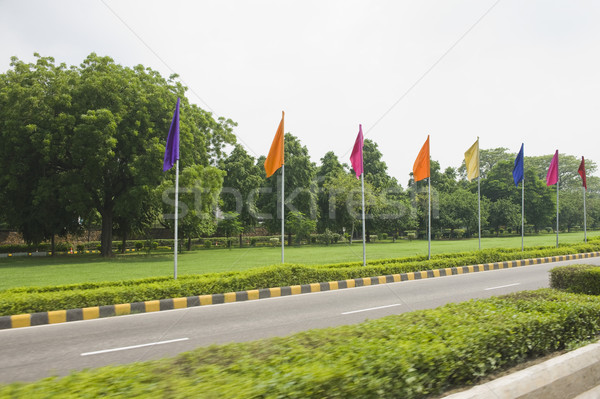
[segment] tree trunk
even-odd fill
[[[292,246],[292,234],[290,231],[288,234],[288,246]]]
[[[101,244],[101,255],[104,257],[113,257],[112,246],[112,239],[113,227],[112,223],[113,215],[113,209],[106,209],[101,213],[102,221]]]
[[[243,246],[243,240],[242,233],[240,233],[239,236],[239,245],[241,249]]]
[[[190,251],[191,251],[191,236],[188,237],[187,250]]]
[[[366,230],[366,242],[368,243],[372,242],[370,240],[370,234],[368,230]]]
[[[55,254],[55,234],[52,234],[51,241],[51,256],[54,256]]]
[[[124,254],[126,249],[126,243],[127,237],[126,233],[123,233],[121,249],[121,254]]]

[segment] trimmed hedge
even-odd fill
[[[550,284],[552,288],[561,289],[576,293],[596,295],[600,295],[600,267],[591,265],[573,265],[554,268],[550,271]]]
[[[564,349],[572,349],[595,338],[600,331],[600,298],[566,293],[549,289],[543,289],[506,296],[447,305],[433,310],[418,311],[371,321],[356,325],[309,331],[282,338],[201,348],[170,359],[80,371],[63,378],[52,377],[33,383],[0,386],[0,397],[132,397],[275,398],[398,398],[415,399],[439,395],[449,390],[477,383],[481,378],[528,360]]]
[[[0,315],[10,315],[136,302],[151,300],[240,291],[265,288],[277,287],[387,275],[484,263],[527,258],[546,257],[572,253],[600,251],[600,241],[596,244],[584,244],[547,248],[539,247],[523,252],[511,249],[494,249],[464,253],[436,255],[430,261],[423,256],[395,259],[386,259],[368,262],[366,267],[360,262],[310,266],[295,264],[288,264],[257,268],[241,272],[232,272],[197,275],[184,275],[175,280],[169,276],[111,282],[78,284],[58,286],[16,288],[0,291]]]

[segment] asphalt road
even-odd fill
[[[66,375],[71,371],[113,364],[123,364],[167,357],[202,346],[233,342],[240,342],[276,336],[283,336],[305,330],[350,324],[420,309],[433,308],[452,302],[459,302],[475,298],[483,298],[518,291],[536,289],[549,286],[548,270],[559,265],[578,263],[600,264],[600,257],[581,260],[561,262],[474,273],[331,291],[157,312],[7,330],[0,330],[0,383],[35,380],[54,375]]]

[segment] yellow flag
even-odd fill
[[[480,176],[479,151],[479,137],[477,140],[464,154],[467,173],[467,178],[469,181]]]
[[[269,177],[275,173],[284,163],[284,113],[282,110],[282,118],[273,141],[268,155],[265,161],[264,165],[267,177]]]

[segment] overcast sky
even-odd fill
[[[343,162],[347,162],[360,124],[366,137],[377,142],[390,172],[405,187],[414,161],[428,134],[431,138],[431,156],[445,168],[460,166],[464,152],[479,136],[481,148],[506,147],[515,154],[524,141],[526,156],[551,154],[556,150],[600,162],[600,7],[599,1],[551,0],[327,1],[237,1],[0,0],[0,73],[8,70],[11,55],[29,62],[34,60],[33,52],[76,66],[91,52],[112,57],[117,63],[129,66],[140,64],[159,71],[165,77],[176,72],[190,89],[187,94],[191,102],[239,124],[234,133],[252,156],[266,155],[284,109],[286,113],[285,130],[300,138],[317,164],[327,151],[333,150]]]

